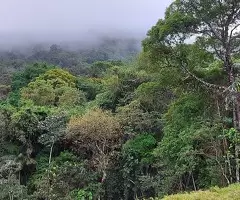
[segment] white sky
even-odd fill
[[[16,45],[46,42],[56,42],[82,40],[90,41],[102,34],[110,36],[124,35],[138,37],[144,37],[148,30],[156,23],[159,18],[163,18],[166,7],[173,1],[171,0],[0,0],[0,48],[9,47]]]
[[[128,31],[142,31],[146,32],[151,26],[155,24],[157,20],[163,16],[166,7],[170,4],[171,0],[0,0],[0,31],[22,31],[26,32],[43,31],[59,31],[63,30],[74,31],[84,31],[88,29],[100,29],[105,28],[124,29]]]

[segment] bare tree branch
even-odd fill
[[[196,75],[189,71],[185,65],[181,62],[181,66],[184,71],[189,75],[206,86],[213,89],[224,90],[222,91],[228,90],[228,88],[224,86],[220,86],[215,84],[209,83],[196,76]]]

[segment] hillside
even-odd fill
[[[35,46],[29,51],[12,51],[0,53],[0,200],[128,200],[158,198],[186,200],[199,199],[240,199],[240,74],[240,32],[236,31],[240,23],[240,1],[232,0],[175,0],[166,10],[164,18],[159,20],[149,31],[142,43],[142,50],[137,46],[141,43],[133,39],[113,38],[105,37],[89,46],[77,44],[72,49],[70,42],[67,46],[56,44]]]

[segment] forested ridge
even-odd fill
[[[54,44],[47,48],[38,45],[29,53],[16,51],[0,52],[0,59],[0,186],[0,200],[62,200],[121,199],[126,200],[155,198],[178,199],[178,196],[165,196],[171,194],[210,189],[210,191],[195,193],[191,196],[179,196],[183,199],[197,199],[202,195],[215,199],[238,199],[240,176],[240,86],[239,78],[240,72],[240,0],[175,0],[166,10],[164,18],[159,20],[148,32],[146,37],[142,42],[142,50],[138,49],[138,41],[133,39],[104,38],[98,45],[72,50]],[[230,187],[220,190],[216,187]]]

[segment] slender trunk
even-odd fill
[[[224,154],[226,151],[226,162],[227,166],[226,166],[228,171],[230,180],[227,177],[227,173],[224,173],[224,170],[221,171],[223,171],[223,175],[227,181],[228,185],[233,182],[232,179],[232,172],[230,159],[229,150],[228,144],[226,139],[223,139],[223,148]],[[221,115],[219,102],[217,98],[216,103],[217,107],[217,111],[219,119],[221,119]],[[222,127],[223,129],[225,128],[223,127]]]
[[[54,143],[54,141],[52,141],[52,143],[49,155],[48,171],[48,189],[47,196],[47,200],[49,200],[50,192],[50,174],[51,162],[53,149]]]
[[[227,140],[225,139],[223,140],[226,151],[226,159],[228,170],[230,181],[228,181],[228,184],[233,183],[232,176],[232,171],[230,158],[230,154],[228,148]]]
[[[220,105],[219,105],[219,102],[218,99],[216,100],[216,105],[217,105],[217,114],[220,120],[221,119]],[[218,98],[218,97],[217,97]]]
[[[238,133],[240,130],[240,121],[239,123],[240,118],[239,103],[239,101],[237,97],[234,97],[233,108],[233,125],[238,135]],[[235,149],[233,150],[235,150],[234,154],[235,158],[235,172],[236,182],[240,183],[240,176],[239,171],[240,167],[239,160],[239,152],[240,148],[238,142],[236,141],[235,145]],[[236,137],[238,137],[237,135]]]
[[[226,157],[227,155],[227,161],[229,174],[230,180],[229,182],[230,184],[234,182],[233,181],[232,178],[233,180],[232,175],[231,162],[230,161],[229,154],[228,151]]]
[[[238,182],[239,184],[240,180],[240,176],[239,171],[240,167],[239,160],[239,152],[240,148],[238,142],[238,141],[237,139],[236,141],[235,148],[235,152],[236,168],[236,182]],[[238,133],[240,130],[240,117],[239,102],[238,98],[236,98],[236,111],[237,123],[238,121],[237,126],[237,134],[240,134]],[[239,138],[238,137],[238,135],[236,135],[237,138],[235,139]]]
[[[233,98],[233,125],[234,129],[238,132],[240,131],[240,109],[239,111],[240,104],[238,94],[238,92],[236,88],[234,88],[233,93],[234,91]],[[239,182],[240,180],[240,176],[239,171],[240,167],[239,162],[239,150],[240,148],[238,142],[235,142],[235,150],[234,154],[235,158],[235,170],[236,182]],[[230,85],[234,85],[236,80],[235,79],[235,75],[233,71],[233,67],[229,54],[226,55],[225,66],[227,66],[229,70],[228,72],[229,76],[229,81]]]
[[[20,174],[21,171],[18,172],[19,180],[19,185],[21,185],[21,172]]]
[[[180,191],[183,191],[182,181],[181,177],[179,180],[179,184],[180,188],[179,187]]]
[[[107,175],[105,169],[104,169],[102,173],[103,173],[101,181],[102,184],[105,180]]]
[[[197,190],[194,178],[193,173],[191,173],[193,184],[195,192]]]
[[[240,145],[236,144],[235,149],[235,154],[236,168],[236,182],[239,183],[240,181],[240,177],[239,170],[240,166],[239,161],[239,149],[240,151],[239,146]]]
[[[236,105],[237,105],[236,101],[234,98],[233,107],[233,128],[234,126],[235,130],[238,130],[238,124],[237,119],[238,121],[237,116]],[[236,181],[239,182],[239,172],[238,174],[239,168],[238,163],[238,159],[237,155],[238,157],[237,148],[236,149],[237,145],[235,145],[235,163],[236,161],[235,166],[235,171]]]
[[[9,193],[9,199],[12,200],[12,195],[13,194]]]

